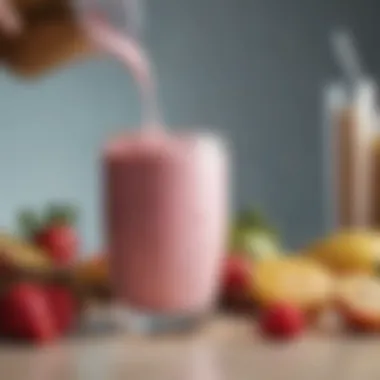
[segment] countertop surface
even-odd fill
[[[0,368],[1,380],[109,380],[133,379],[143,380],[250,380],[254,379],[309,380],[340,380],[377,380],[380,376],[380,338],[355,338],[346,336],[336,337],[314,333],[295,342],[283,344],[266,341],[256,336],[251,323],[241,319],[221,317],[214,320],[195,333],[189,335],[146,338],[113,332],[99,335],[77,336],[66,340],[53,347],[38,348],[14,346],[4,344],[0,345]]]

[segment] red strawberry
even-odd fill
[[[48,301],[51,310],[54,317],[55,323],[59,332],[64,333],[68,332],[74,325],[77,314],[77,304],[75,298],[71,292],[67,289],[61,286],[50,285],[50,286],[45,287]]]
[[[252,283],[252,263],[242,256],[230,256],[225,260],[222,275],[222,280],[221,307],[224,309],[234,313],[247,313],[251,314],[255,309],[255,304],[251,295]]]
[[[42,287],[33,284],[24,283],[13,286],[5,296],[2,301],[2,316],[1,321],[3,325],[2,330],[10,337],[24,339],[36,343],[45,343],[53,340],[58,336],[53,316],[47,301],[46,295]]]
[[[12,264],[4,257],[3,256],[1,251],[0,253],[0,276],[5,277],[3,276],[8,276],[14,272],[15,270],[12,266]]]
[[[226,259],[224,264],[222,282],[223,289],[223,293],[228,297],[239,298],[248,294],[251,286],[251,263],[244,258],[240,256],[231,256]]]
[[[52,206],[48,213],[47,219],[44,227],[36,234],[35,239],[36,244],[46,251],[58,266],[67,266],[73,263],[76,258],[79,248],[79,239],[76,231],[73,225],[73,212],[67,207]]]
[[[47,252],[56,265],[61,266],[67,266],[73,263],[77,256],[79,243],[78,237],[76,231],[71,226],[61,225],[54,225],[48,227],[38,234],[35,239],[36,244]]]
[[[264,335],[276,338],[285,339],[295,338],[301,334],[305,327],[305,316],[301,310],[291,305],[283,303],[271,306],[264,310],[260,322],[261,330]]]

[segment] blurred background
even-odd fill
[[[373,0],[336,0],[332,1],[290,0],[283,2],[272,0],[146,0],[146,40],[158,74],[160,99],[167,122],[173,129],[196,125],[211,125],[230,139],[234,160],[235,192],[234,199],[236,208],[253,205],[262,210],[279,229],[290,248],[297,248],[312,238],[318,237],[325,232],[322,183],[322,98],[324,86],[339,75],[329,44],[329,32],[339,25],[352,30],[368,69],[377,79],[380,73],[380,55],[377,45],[379,3]],[[98,175],[101,147],[107,136],[123,128],[133,128],[138,125],[140,112],[137,92],[131,78],[119,63],[110,59],[99,59],[67,67],[28,85],[4,71],[0,72],[0,170],[1,176],[0,225],[8,228],[15,226],[15,212],[24,205],[40,207],[48,200],[73,200],[81,209],[80,227],[87,253],[98,248],[101,240]]]

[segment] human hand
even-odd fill
[[[0,0],[0,31],[8,35],[19,34],[22,28],[22,21],[20,16],[17,10],[11,2],[11,0]]]

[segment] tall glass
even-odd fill
[[[372,199],[372,224],[376,229],[380,228],[380,120],[378,116],[375,125],[375,129],[372,146],[372,160],[373,164],[372,171],[372,191],[371,195]]]
[[[323,151],[324,164],[326,224],[328,229],[365,228],[371,227],[373,223],[373,199],[374,184],[373,159],[373,143],[375,136],[378,114],[376,100],[376,86],[371,80],[362,80],[352,88],[336,83],[327,88],[325,95],[327,118],[324,130]]]
[[[212,134],[201,133],[177,134],[158,131],[143,131],[115,138],[107,144],[103,159],[104,168],[105,216],[108,245],[110,252],[110,267],[113,292],[128,328],[146,330],[190,326],[212,311],[217,295],[222,262],[226,249],[229,204],[228,167],[228,155],[223,140]]]

